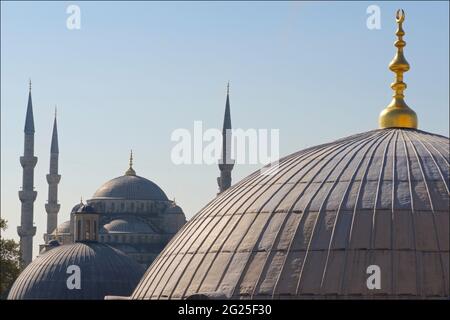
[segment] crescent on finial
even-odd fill
[[[403,9],[398,9],[396,13],[396,19],[397,23],[402,23],[405,19],[405,13]]]

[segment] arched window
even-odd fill
[[[96,229],[97,231],[97,222],[95,219],[93,224],[94,224],[92,235],[93,234],[92,240],[96,240],[97,238]]]
[[[91,240],[91,233],[90,226],[91,228],[90,220],[86,219],[85,222],[85,239],[87,240]]]
[[[81,220],[78,220],[77,225],[77,237],[79,241],[81,238]]]
[[[125,205],[122,201],[121,206],[121,207],[122,212],[125,208]]]
[[[141,203],[141,210],[143,213],[144,209],[144,203]]]
[[[134,211],[134,206],[135,208],[133,201],[130,206],[131,211]]]

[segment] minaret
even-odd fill
[[[234,160],[231,159],[231,139],[232,135],[231,128],[230,101],[229,103],[229,81],[227,87],[227,94],[223,126],[222,137],[222,159],[219,160],[220,177],[217,178],[219,189],[219,193],[220,193],[228,189],[231,185],[232,178],[231,177],[231,172],[234,166]]]
[[[62,176],[58,174],[58,160],[59,156],[58,137],[57,128],[56,107],[55,112],[52,135],[50,153],[50,161],[49,174],[46,176],[48,184],[48,199],[47,203],[45,207],[47,214],[47,233],[43,240],[48,241],[48,237],[57,227],[57,216],[60,209],[60,204],[58,204],[58,184]]]
[[[34,134],[35,132],[34,125],[31,92],[31,81],[30,79],[29,88],[29,93],[24,133],[24,155],[20,159],[21,166],[23,167],[23,173],[22,190],[19,191],[19,198],[21,202],[21,224],[17,229],[18,234],[20,237],[20,248],[23,267],[27,266],[32,260],[33,242],[33,237],[37,231],[33,224],[33,205],[38,193],[34,189],[34,168],[37,162],[37,157],[34,156]]]

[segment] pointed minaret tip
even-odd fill
[[[411,68],[404,55],[403,50],[407,43],[402,39],[405,34],[403,27],[403,23],[405,20],[405,13],[403,9],[399,9],[396,13],[396,21],[398,25],[396,33],[397,39],[394,44],[397,49],[397,53],[389,65],[390,70],[395,73],[395,81],[390,85],[394,92],[392,101],[390,103],[380,114],[379,119],[379,128],[408,128],[417,129],[418,125],[417,115],[406,103],[404,100],[404,91],[407,87],[406,83],[403,82],[403,74]]]
[[[55,105],[55,110],[53,127],[51,145],[51,153],[59,153],[58,139],[57,124],[57,120],[56,107]]]
[[[26,119],[25,123],[24,132],[27,134],[34,134],[35,130],[34,125],[33,108],[32,106],[31,87],[31,79],[29,82],[29,94],[27,108],[26,115]]]

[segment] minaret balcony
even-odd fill
[[[38,158],[34,156],[30,157],[21,156],[20,158],[20,162],[23,168],[32,167],[33,169],[36,165],[37,161]]]
[[[46,177],[48,184],[58,184],[60,182],[61,176],[62,175],[56,174],[47,174]]]
[[[34,236],[36,233],[36,227],[31,227],[25,228],[27,227],[18,226],[17,228],[17,232],[20,237]]]
[[[220,163],[218,164],[220,172],[221,171],[230,171],[232,170],[234,166],[234,161],[232,160],[233,162],[231,163]]]
[[[34,191],[23,190],[19,191],[19,198],[21,202],[25,202],[32,201],[34,202],[37,196],[37,191]]]
[[[52,203],[47,203],[46,205],[45,203],[45,208],[47,213],[58,213],[60,209],[60,204]]]

